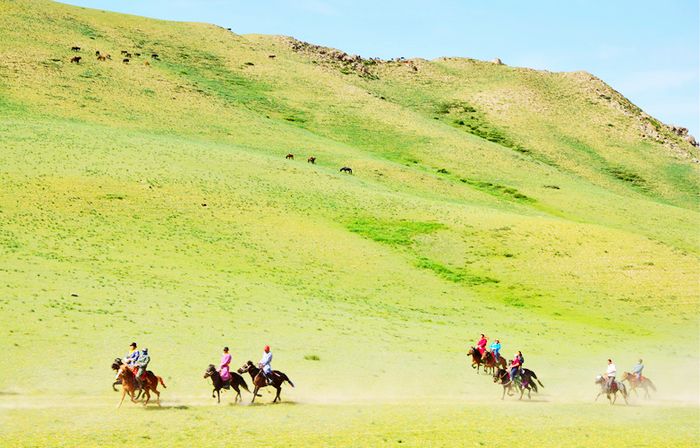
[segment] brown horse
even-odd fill
[[[640,381],[634,373],[624,372],[621,381],[627,381],[630,386],[630,394],[633,390],[638,397],[638,392],[635,390],[639,387],[643,388],[645,393],[645,398],[648,399],[650,398],[649,387],[656,393],[656,388],[652,381],[648,378],[643,375]]]
[[[79,64],[81,59],[82,59],[81,56],[75,56],[70,59],[71,64],[72,63],[74,63]]]
[[[138,402],[134,397],[134,393],[138,388],[138,386],[135,375],[131,368],[125,364],[122,364],[119,368],[117,378],[121,380],[122,388],[122,396],[118,406],[120,408],[127,393],[128,393],[132,402]],[[142,386],[145,398],[144,407],[150,402],[150,392],[154,392],[156,395],[156,402],[160,407],[160,393],[157,389],[159,383],[165,388],[167,387],[160,376],[153,375],[150,371],[148,374],[144,375],[142,381]]]
[[[489,370],[493,373],[495,373],[496,368],[506,369],[506,362],[504,357],[500,356],[497,362],[494,358],[492,352],[485,352],[485,355],[482,359],[482,355],[476,347],[471,347],[467,354],[472,357],[472,368],[476,368],[479,374],[479,368],[482,364],[484,367],[484,372],[489,374]]]
[[[250,374],[254,386],[253,397],[251,403],[253,403],[256,397],[260,388],[266,387],[269,385],[273,386],[276,390],[276,395],[273,402],[281,401],[280,393],[282,384],[286,381],[293,387],[295,387],[286,374],[276,370],[272,371],[272,383],[268,384],[266,379],[261,370],[253,364],[250,360],[236,371],[241,374],[247,372]]]
[[[316,158],[317,157],[312,156],[307,159],[307,163],[315,164]]]
[[[292,160],[294,159],[294,155],[290,153],[288,153],[285,158],[288,160]]]
[[[625,385],[619,381],[613,381],[609,388],[607,385],[607,379],[602,375],[598,375],[596,378],[595,383],[600,385],[601,389],[599,393],[596,397],[595,402],[600,396],[605,393],[611,405],[614,405],[617,397],[617,393],[620,392],[623,397],[626,404],[629,404],[627,400],[627,393]],[[613,397],[611,400],[611,394]]]

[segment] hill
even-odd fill
[[[513,429],[543,443],[566,443],[585,434],[590,445],[612,437],[635,442],[688,444],[699,434],[692,424],[698,417],[698,195],[698,149],[591,74],[544,72],[461,58],[376,61],[280,36],[240,35],[214,25],[161,21],[34,0],[0,2],[0,352],[0,402],[11,428],[2,445],[45,443],[51,431],[88,421],[69,433],[68,443],[109,445],[121,419],[152,421],[163,444],[203,443],[215,422],[229,411],[252,429],[237,433],[241,441],[262,433],[257,417],[285,427],[271,443],[352,443],[354,433],[366,434],[369,445],[399,439],[418,445],[444,422],[475,419],[464,403],[477,408],[481,426],[518,408],[484,406],[501,395],[495,385],[471,371],[464,352],[482,332],[502,340],[506,356],[521,349],[547,386],[542,412],[554,419],[550,435],[534,432],[525,419],[512,421]],[[229,344],[236,364],[256,358],[266,342],[273,346],[276,367],[290,374],[298,388],[282,392],[298,407],[211,410],[202,371]],[[133,339],[151,349],[156,369],[170,386],[163,395],[173,413],[113,416],[109,364]],[[626,369],[641,355],[659,386],[661,402],[606,419],[589,402],[596,392],[591,382],[610,356]],[[434,444],[464,440],[473,429],[465,422]],[[423,405],[430,398],[434,407],[406,410],[403,403]],[[174,435],[165,435],[174,421],[185,425]],[[627,432],[616,433],[616,424],[632,425]],[[54,421],[55,409],[72,409]],[[338,171],[343,165],[353,168],[352,176]],[[678,400],[694,404],[676,409]],[[98,61],[95,51],[112,58]]]

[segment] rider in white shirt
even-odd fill
[[[264,352],[261,361],[259,362],[259,366],[262,370],[263,374],[265,377],[268,384],[272,384],[272,377],[271,373],[272,373],[271,363],[273,355],[272,354],[269,345],[264,346]]]
[[[610,388],[614,381],[616,376],[616,366],[611,359],[608,359],[608,364],[606,372],[606,377],[607,381],[606,385],[609,389]]]

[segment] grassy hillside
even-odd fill
[[[697,438],[699,379],[698,276],[700,272],[698,151],[588,73],[548,73],[459,58],[401,61],[366,60],[280,36],[238,35],[214,25],[166,22],[34,0],[0,2],[0,352],[1,445],[121,443],[113,434],[124,419],[152,422],[139,433],[167,446],[202,444],[222,418],[241,419],[238,441],[258,439],[265,430],[253,421],[259,418],[283,427],[270,444],[350,444],[357,432],[362,445],[481,443],[507,445],[512,436],[486,437],[467,423],[444,428],[450,421],[471,422],[489,434],[510,425],[508,434],[529,432],[519,405],[498,402],[499,388],[470,369],[464,352],[481,332],[502,339],[505,355],[520,349],[547,386],[534,411],[550,417],[549,430],[531,436],[542,443],[600,445],[601,439],[653,445],[662,439],[683,446]],[[276,365],[298,384],[282,394],[298,406],[214,410],[201,372],[229,345],[236,365],[257,357],[266,342],[273,347]],[[152,350],[154,370],[165,377],[168,412],[151,414],[123,408],[116,417],[109,365],[133,339]],[[592,379],[612,356],[625,371],[641,356],[659,389],[654,405],[622,409],[589,404],[596,392]],[[111,60],[98,61],[96,51],[111,54]],[[340,166],[351,166],[354,175],[338,173]],[[121,49],[134,54],[123,64]],[[312,433],[324,424],[325,435]],[[625,433],[615,428],[633,423]]]

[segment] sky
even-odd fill
[[[252,33],[285,35],[367,57],[419,57],[430,59],[442,56],[457,56],[488,60],[499,57],[508,65],[559,71],[585,70],[601,78],[647,112],[667,123],[687,127],[693,135],[700,138],[700,9],[698,0],[587,0],[313,0],[63,0],[66,3],[163,19],[214,23],[229,28],[240,34]]]

